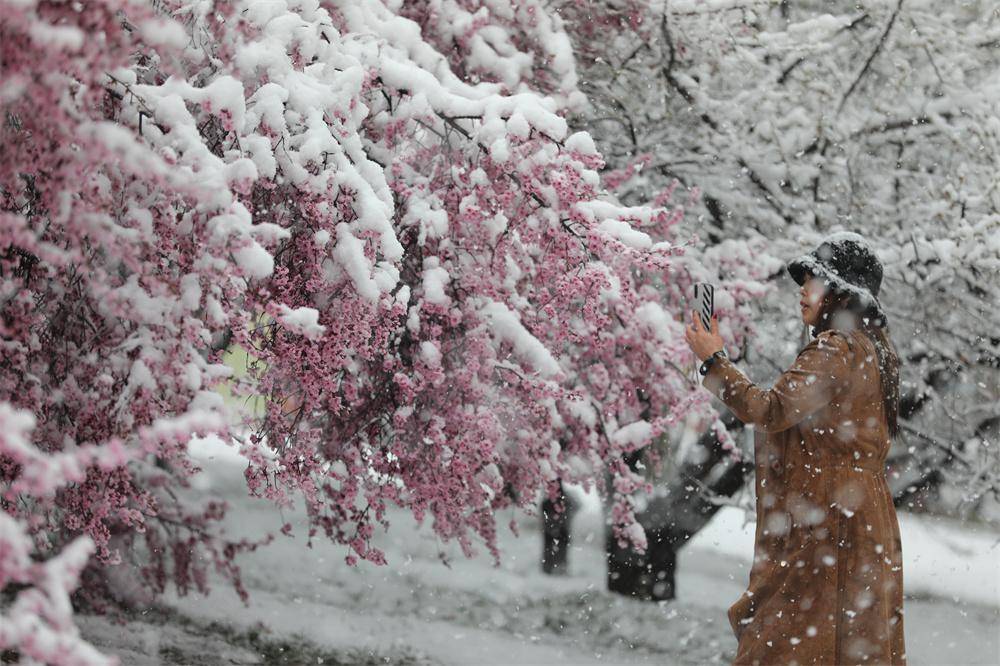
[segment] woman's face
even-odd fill
[[[807,273],[806,279],[800,289],[800,310],[803,322],[807,325],[812,326],[816,324],[819,318],[822,299],[826,292],[826,287],[823,280]]]

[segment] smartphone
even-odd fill
[[[706,330],[711,330],[711,320],[714,314],[714,284],[705,282],[694,283],[694,295],[693,304],[699,315]]]

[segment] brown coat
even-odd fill
[[[744,422],[755,426],[756,526],[755,551],[748,589],[727,611],[739,644],[734,665],[905,664],[901,540],[896,514],[884,472],[890,440],[882,405],[876,351],[872,341],[861,331],[827,330],[811,341],[769,391],[756,386],[731,362],[722,358],[712,365],[702,383]]]

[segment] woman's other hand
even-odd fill
[[[685,337],[691,349],[700,361],[704,361],[718,351],[724,349],[724,343],[718,332],[718,325],[717,318],[713,315],[711,322],[711,332],[705,329],[696,310],[690,310],[693,323],[686,326]]]

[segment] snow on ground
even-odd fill
[[[601,510],[596,501],[586,501],[574,520],[570,572],[562,578],[540,573],[541,538],[534,518],[520,516],[521,538],[500,529],[502,565],[494,569],[485,548],[474,560],[465,559],[456,545],[440,543],[426,523],[422,528],[403,511],[392,512],[390,532],[376,537],[390,564],[381,568],[363,562],[354,570],[342,562],[347,550],[316,538],[311,549],[305,546],[307,526],[303,509],[281,512],[266,501],[247,498],[243,483],[244,460],[223,444],[206,440],[191,444],[205,469],[194,490],[222,495],[232,504],[226,524],[230,537],[259,536],[264,530],[278,534],[275,542],[239,559],[251,600],[246,608],[232,590],[216,579],[209,597],[166,595],[164,608],[136,615],[126,626],[117,626],[100,617],[84,616],[79,620],[85,636],[106,651],[119,654],[125,664],[307,663],[316,664],[730,664],[737,646],[724,613],[745,588],[752,554],[753,527],[737,509],[726,508],[678,554],[677,599],[661,603],[639,602],[606,592]],[[908,663],[912,666],[939,664],[1000,664],[1000,534],[900,513],[904,555]],[[277,533],[286,520],[295,526],[291,537]]]

